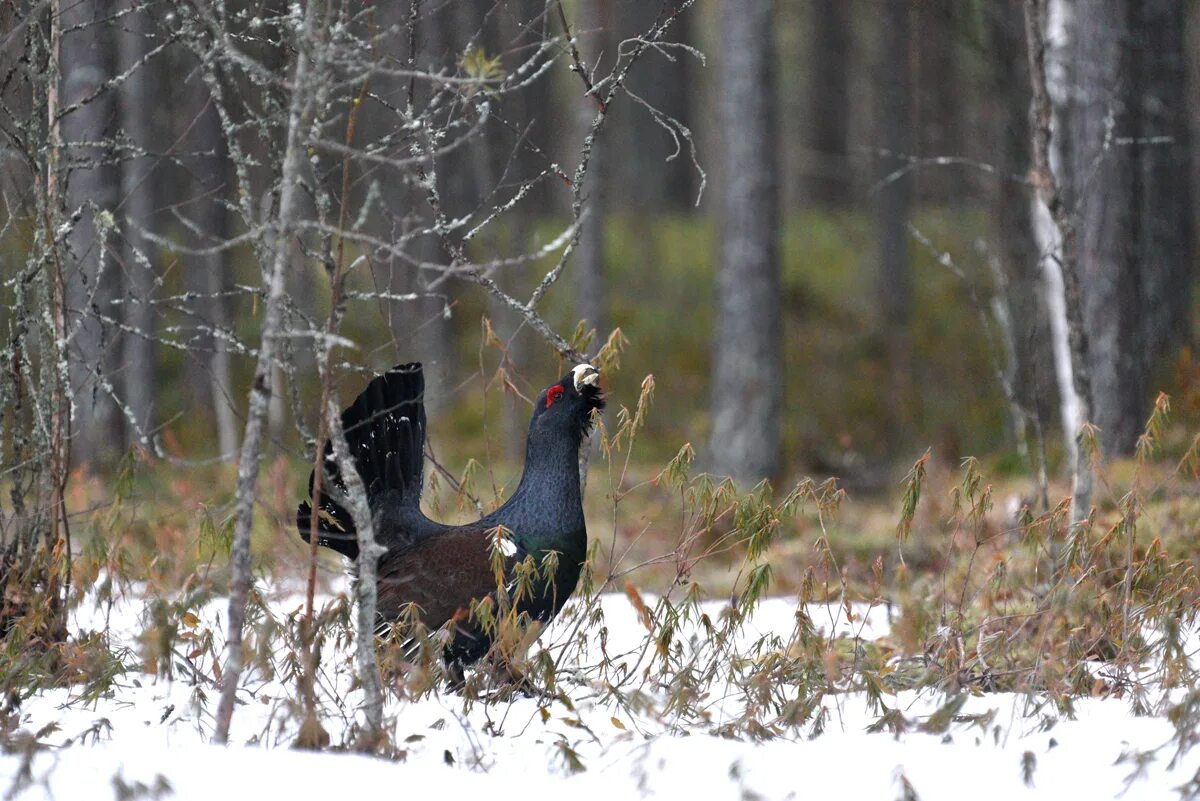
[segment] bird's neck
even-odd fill
[[[555,550],[572,559],[582,559],[586,546],[578,464],[579,441],[561,437],[554,441],[528,442],[524,471],[517,489],[509,500],[490,517],[511,529],[517,542],[528,551],[535,553],[547,550]]]

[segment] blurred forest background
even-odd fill
[[[653,472],[691,441],[699,467],[746,481],[836,474],[852,492],[897,494],[901,475],[929,447],[949,465],[968,453],[986,457],[1033,496],[1039,470],[1064,481],[1074,443],[1068,339],[1054,225],[1038,201],[1024,4],[1015,0],[418,0],[329,3],[314,22],[283,2],[75,0],[60,3],[57,35],[42,2],[0,5],[1,134],[5,464],[25,465],[54,449],[55,369],[69,386],[69,469],[107,484],[135,459],[143,476],[217,477],[203,488],[227,500],[233,475],[211,465],[236,462],[249,426],[268,317],[278,314],[265,394],[266,458],[280,461],[281,526],[309,468],[332,278],[345,273],[334,386],[347,404],[371,373],[408,359],[426,363],[432,451],[454,476],[474,457],[507,481],[519,472],[530,398],[564,370],[565,342],[592,356],[617,328],[627,343],[605,381],[614,404],[634,405],[644,375],[655,375],[654,409],[635,458]],[[1200,360],[1194,350],[1200,64],[1200,3],[1181,0],[1051,0],[1045,20],[1054,163],[1078,237],[1093,419],[1106,457],[1129,455],[1161,389],[1185,422],[1200,417]],[[81,513],[104,492],[70,500]],[[45,468],[66,482],[62,461]]]

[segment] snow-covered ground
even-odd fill
[[[815,738],[733,739],[710,735],[737,700],[714,698],[712,720],[684,727],[654,711],[633,713],[577,686],[571,704],[527,698],[465,707],[461,697],[449,694],[412,703],[392,700],[387,713],[405,757],[397,762],[342,753],[296,751],[287,747],[296,727],[288,706],[296,691],[276,680],[251,677],[234,718],[230,747],[209,745],[217,690],[178,673],[174,681],[126,673],[111,698],[88,704],[69,688],[41,693],[20,705],[21,727],[49,747],[0,755],[4,798],[38,799],[161,798],[216,800],[275,798],[294,800],[404,796],[435,789],[449,798],[519,793],[521,797],[619,798],[646,797],[702,799],[905,798],[909,788],[921,799],[1105,798],[1176,799],[1200,767],[1200,748],[1175,763],[1174,729],[1164,717],[1134,717],[1128,701],[1083,699],[1076,703],[1074,720],[1030,710],[1036,699],[998,693],[969,698],[959,715],[988,716],[985,722],[953,724],[946,733],[867,733],[866,728],[879,717],[862,694],[840,694],[824,701],[829,713],[824,732]],[[887,635],[887,610],[857,608],[851,621],[839,607],[809,606],[807,611],[818,628],[871,639]],[[638,611],[624,595],[602,597],[609,655],[634,647],[646,635]],[[763,634],[790,638],[797,610],[792,599],[763,601],[739,638],[748,643]],[[344,693],[353,700],[345,659],[327,657],[325,723],[336,744],[353,715],[353,701],[340,712],[328,696]],[[904,691],[884,699],[911,720],[932,713],[945,699]],[[141,604],[128,602],[115,609],[111,619],[114,644],[137,635]],[[205,608],[194,628],[217,627],[220,603]],[[272,610],[283,615],[299,606],[296,595],[285,595],[270,602]],[[713,620],[720,620],[721,602],[703,607]],[[563,638],[567,621],[542,635]]]

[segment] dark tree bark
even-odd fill
[[[811,154],[808,170],[808,194],[812,201],[825,207],[841,207],[850,202],[852,174],[848,150],[850,94],[851,18],[852,4],[846,0],[814,0],[810,4],[810,57],[808,110]]]
[[[97,213],[114,210],[117,200],[118,174],[111,166],[98,163],[104,155],[102,148],[78,144],[99,141],[111,135],[116,105],[115,91],[96,92],[114,73],[110,28],[102,22],[114,11],[109,0],[85,0],[64,4],[61,17],[62,108],[67,109],[96,94],[93,100],[64,115],[61,128],[69,170],[66,183],[67,216],[81,209],[82,215],[67,238],[73,269],[68,266],[67,302],[69,310],[68,328],[81,324],[74,338],[70,368],[76,414],[73,421],[72,452],[76,465],[109,461],[117,454],[120,426],[117,409],[104,385],[114,379],[110,375],[112,331],[98,320],[96,312],[112,315],[113,259],[103,255],[105,245],[112,245],[110,233],[102,244],[97,226]]]
[[[1022,0],[1000,0],[988,5],[985,14],[986,49],[990,59],[988,89],[992,98],[992,151],[995,155],[998,177],[989,193],[994,254],[1003,275],[1003,299],[1011,322],[1010,347],[1014,357],[1009,376],[1017,401],[1026,411],[1051,420],[1057,397],[1047,316],[1041,290],[1038,246],[1035,240],[1029,205],[1029,188],[1016,179],[1030,172],[1029,86],[1028,61],[1024,44]]]
[[[694,136],[697,128],[696,113],[699,79],[695,56],[680,50],[673,50],[674,62],[656,64],[646,73],[657,76],[661,95],[658,107],[665,113],[692,131]],[[673,211],[689,211],[695,209],[699,187],[699,176],[688,153],[688,144],[681,140],[679,153],[669,162],[664,162],[665,170],[661,199],[663,208]],[[695,20],[696,8],[680,15],[672,25],[671,40],[696,46]],[[674,151],[674,142],[667,139],[666,132],[660,130],[659,135],[668,145],[660,155],[664,157]]]
[[[1140,236],[1136,260],[1143,307],[1137,316],[1140,332],[1133,351],[1150,356],[1138,362],[1146,384],[1141,397],[1137,434],[1159,387],[1153,385],[1157,369],[1176,347],[1189,341],[1192,289],[1197,267],[1191,176],[1194,165],[1189,119],[1190,99],[1196,98],[1194,85],[1190,92],[1185,51],[1186,5],[1174,0],[1141,0],[1132,3],[1133,37],[1129,43],[1135,62],[1130,83],[1130,102],[1136,114],[1131,155],[1135,161],[1134,190],[1136,225]]]
[[[779,217],[774,102],[773,2],[724,0],[721,6],[720,92],[717,112],[723,139],[720,155],[720,257],[716,286],[716,315],[712,378],[712,436],[710,446],[713,471],[747,483],[774,476],[780,471],[782,402],[784,385],[780,296],[781,287],[777,235]]]
[[[1093,419],[1107,455],[1131,454],[1154,399],[1153,376],[1171,347],[1185,331],[1193,265],[1189,182],[1190,168],[1182,36],[1183,6],[1171,0],[1097,0],[1075,7],[1071,37],[1072,90],[1067,130],[1071,143],[1067,173],[1078,221],[1084,324],[1089,333]]]
[[[155,209],[155,183],[151,175],[155,160],[144,152],[153,150],[153,112],[156,102],[154,72],[158,62],[154,59],[135,67],[153,47],[153,26],[148,10],[134,10],[124,15],[117,34],[121,72],[132,70],[122,86],[119,95],[120,126],[134,151],[121,164],[121,216],[129,222],[123,227],[122,248],[122,319],[128,329],[122,337],[121,395],[136,422],[127,428],[126,443],[145,441],[154,428],[153,413],[158,384],[157,351],[154,340],[157,314],[150,302],[154,295],[156,275],[156,248],[141,231],[152,228]]]
[[[1072,143],[1066,173],[1072,205],[1076,212],[1081,274],[1084,325],[1088,332],[1092,415],[1089,420],[1099,426],[1106,452],[1125,450],[1118,443],[1125,437],[1119,429],[1124,418],[1137,418],[1135,398],[1144,391],[1141,386],[1124,393],[1116,385],[1122,375],[1132,375],[1134,315],[1137,311],[1135,275],[1129,239],[1134,233],[1132,212],[1133,166],[1128,149],[1115,147],[1111,139],[1116,119],[1130,111],[1124,107],[1120,83],[1130,64],[1121,57],[1129,32],[1126,0],[1099,0],[1075,9],[1072,42],[1073,101],[1067,131]]]
[[[895,436],[903,434],[910,416],[912,393],[911,347],[908,329],[911,310],[911,278],[909,273],[908,228],[913,192],[913,172],[904,168],[913,149],[913,109],[909,49],[911,44],[910,5],[907,0],[883,0],[880,9],[881,59],[877,66],[877,127],[882,154],[878,165],[879,185],[876,209],[879,244],[879,268],[877,290],[889,374],[891,403],[884,404],[891,418],[889,427]]]

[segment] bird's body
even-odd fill
[[[432,630],[452,622],[453,638],[445,651],[448,663],[468,664],[484,656],[492,643],[489,634],[470,615],[472,604],[497,595],[497,559],[503,560],[502,582],[517,612],[545,622],[556,614],[575,588],[586,555],[587,541],[578,468],[579,447],[590,426],[592,410],[603,407],[594,367],[581,365],[538,396],[529,429],[524,472],[515,493],[497,510],[470,524],[451,526],[430,519],[420,510],[425,426],[421,364],[402,365],[373,380],[342,416],[347,442],[366,489],[377,542],[388,550],[377,561],[378,620],[385,625],[401,618],[409,604],[414,604],[422,622]],[[318,542],[356,560],[358,553],[354,524],[338,497],[347,493],[328,449],[325,470],[329,480],[321,493],[317,528]],[[516,565],[525,561],[537,566],[530,591],[514,592]],[[301,535],[308,540],[312,524],[310,503],[302,502],[296,518]]]

